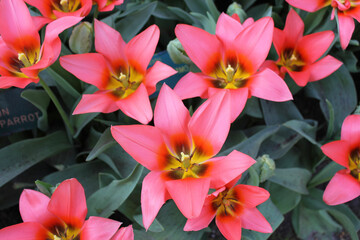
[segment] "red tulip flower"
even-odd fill
[[[134,234],[133,230],[132,225],[128,225],[130,226],[120,228],[116,234],[110,239],[112,240],[134,240]]]
[[[99,13],[100,12],[112,11],[113,10],[115,6],[120,5],[125,1],[123,0],[94,0],[94,2],[98,4]]]
[[[92,94],[84,94],[73,114],[79,114],[93,112],[99,112],[108,113],[120,109],[127,115],[135,119],[146,125],[153,117],[149,96],[156,91],[156,83],[176,73],[176,71],[167,65],[157,61],[151,68],[147,68],[157,45],[160,33],[156,25],[151,26],[138,35],[133,38],[127,45],[119,33],[104,23],[95,20],[95,46],[97,53],[92,53],[64,56],[60,58],[60,62],[63,68],[67,70],[83,81],[96,86],[100,90]]]
[[[234,121],[243,109],[248,98],[252,96],[274,101],[284,101],[291,100],[292,96],[284,81],[275,73],[268,69],[262,71],[258,71],[265,60],[271,47],[274,25],[273,20],[269,17],[263,18],[253,23],[247,21],[246,28],[233,18],[225,14],[221,14],[216,25],[216,34],[213,35],[201,29],[192,26],[181,24],[177,25],[175,31],[176,35],[187,54],[202,72],[200,73],[189,73],[180,80],[174,89],[177,94],[183,99],[195,97],[209,98],[218,92],[225,91],[231,96],[231,120]]]
[[[256,207],[258,205],[266,201],[270,196],[269,192],[262,188],[254,186],[239,184],[241,185],[233,186],[236,182],[237,178],[235,181],[232,181],[211,194],[207,196],[200,214],[198,217],[187,220],[184,231],[197,231],[207,227],[215,216],[216,218],[216,224],[225,238],[229,240],[237,240],[241,239],[242,228],[248,229],[264,233],[270,233],[273,231],[271,226]]]
[[[360,0],[286,0],[289,4],[300,9],[311,12],[314,12],[322,8],[329,6],[333,7],[333,10],[331,18],[333,21],[335,14],[337,14],[338,20],[338,26],[341,46],[344,50],[348,46],[355,28],[354,18],[360,23]]]
[[[360,115],[350,115],[344,120],[341,131],[341,140],[336,141],[325,144],[321,148],[325,155],[337,163],[345,167],[345,169],[338,171],[328,184],[323,195],[323,200],[329,205],[338,205],[352,200],[360,195]]]
[[[58,36],[63,30],[72,26],[79,22],[82,19],[78,17],[67,17],[49,24],[46,29],[44,42],[41,44],[37,26],[34,23],[25,3],[21,0],[2,0],[0,3],[0,17],[1,15],[0,27],[0,88],[8,88],[12,86],[23,88],[32,82],[36,83],[39,82],[38,74],[42,70],[54,63],[57,59],[61,50],[61,42]]]
[[[223,91],[215,95],[217,99],[213,98],[207,101],[197,109],[191,117],[188,111],[180,99],[167,85],[163,85],[158,98],[154,116],[154,126],[143,125],[115,126],[111,128],[112,135],[119,144],[138,162],[143,165],[151,171],[144,179],[142,184],[141,201],[144,227],[148,229],[163,204],[169,199],[173,199],[181,212],[188,218],[197,217],[200,213],[209,188],[218,188],[241,174],[256,161],[250,157],[237,151],[231,152],[228,156],[211,158],[219,152],[228,134],[230,126],[230,97]]]
[[[121,223],[113,220],[99,217],[91,217],[86,221],[87,209],[84,190],[80,183],[75,179],[69,179],[61,183],[56,189],[50,199],[45,195],[39,192],[31,190],[24,190],[21,195],[19,205],[21,216],[24,222],[4,228],[0,230],[0,239],[13,240],[23,239],[50,240],[70,240],[74,239],[85,240],[110,240],[114,235],[118,229]]]
[[[283,73],[287,72],[299,86],[304,86],[309,82],[320,80],[328,76],[339,68],[343,63],[333,57],[328,55],[320,60],[318,60],[327,50],[330,46],[334,38],[334,33],[331,31],[325,31],[304,36],[303,37],[304,27],[304,23],[298,14],[292,9],[291,9],[287,17],[284,30],[276,29],[275,27],[273,40],[276,51],[280,57],[276,63],[281,68],[279,72]]]

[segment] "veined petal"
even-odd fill
[[[86,220],[80,234],[80,239],[93,240],[106,239],[110,239],[116,232],[121,224],[120,222],[113,220],[105,218],[92,216],[87,220]]]
[[[176,93],[181,99],[185,99],[197,97],[199,96],[203,98],[208,98],[208,94],[207,94],[209,86],[210,87],[212,87],[212,85],[209,81],[205,79],[205,75],[204,75],[200,73],[195,73],[189,72],[179,80],[174,89]]]
[[[298,15],[294,9],[290,9],[289,13],[288,13],[286,21],[284,30],[283,31],[285,39],[285,43],[286,47],[293,48],[295,47],[297,43],[303,36],[304,28],[304,24],[302,20],[299,15]]]
[[[107,87],[111,74],[109,70],[105,59],[101,54],[95,53],[88,53],[84,54],[79,54],[63,56],[60,59],[60,63],[63,68],[71,73],[81,80],[87,83],[94,85],[99,89],[103,90]]]
[[[293,100],[292,95],[284,80],[278,75],[270,69],[265,69],[252,77],[251,83],[249,87],[250,89],[251,95],[260,98],[273,101],[280,102],[284,101]]]
[[[330,46],[333,40],[335,35],[332,31],[322,31],[324,32],[320,32],[307,35],[302,38],[298,43],[296,50],[299,52],[306,62],[311,63],[315,62],[318,59],[323,55]]]
[[[342,62],[331,56],[327,55],[325,57],[309,66],[310,71],[311,73],[310,77],[310,81],[315,81],[320,80],[330,75],[338,69],[342,64]]]
[[[355,29],[355,25],[354,20],[351,16],[349,16],[342,14],[338,13],[339,32],[340,37],[340,41],[342,49],[346,49],[351,39],[353,33]]]
[[[197,218],[188,219],[185,225],[183,230],[186,231],[198,231],[202,229],[207,227],[216,215],[216,211],[213,209],[212,204],[212,200],[216,197],[212,195],[208,195],[206,198],[200,214]]]
[[[144,228],[147,230],[150,226],[154,220],[160,209],[165,202],[169,199],[169,195],[166,190],[165,183],[164,179],[161,176],[162,172],[156,171],[151,171],[144,179],[142,184],[141,197],[141,204]]]
[[[216,189],[217,189],[225,185],[232,180],[236,178],[248,169],[252,165],[256,162],[254,159],[249,156],[235,150],[228,155],[229,156],[216,158],[209,160],[209,161],[213,162],[214,166],[210,175],[211,181],[210,187]]]
[[[235,19],[224,13],[222,13],[219,17],[216,26],[216,36],[222,41],[226,48],[231,46],[233,41],[236,37],[243,29],[243,27],[240,22],[236,21]]]
[[[164,143],[161,133],[159,129],[152,126],[136,125],[131,125],[127,126],[123,125],[124,126],[112,126],[111,131],[112,135],[117,142],[121,145],[124,150],[128,153],[138,162],[150,170],[162,170],[159,165],[158,160],[162,157],[160,151],[161,147]]]
[[[182,24],[178,24],[175,29],[175,33],[182,45],[187,54],[190,58],[201,70],[205,74],[210,74],[221,59],[221,44],[215,35],[213,35],[199,28],[188,25]]]
[[[185,179],[166,181],[165,183],[167,190],[177,206],[182,213],[186,218],[194,218],[198,216],[201,212],[206,196],[209,190],[210,182],[210,178],[185,178]]]
[[[336,141],[330,142],[322,146],[321,149],[322,150],[324,154],[337,163],[347,168],[349,168],[349,156],[351,151],[350,146],[350,144],[345,140],[340,140]]]
[[[295,71],[290,71],[284,67],[281,69],[285,68],[287,73],[289,74],[291,78],[295,81],[298,86],[302,87],[304,86],[308,83],[310,79],[310,75],[311,73],[309,69],[305,67],[304,67],[302,71],[297,72]]]
[[[274,23],[271,17],[264,17],[244,29],[236,38],[234,43],[237,51],[239,60],[245,58],[251,62],[253,67],[254,72],[260,67],[265,60],[269,52],[272,43],[273,35]]]
[[[227,221],[221,221],[224,219],[217,217],[216,218],[216,224],[223,236],[228,240],[237,240],[241,239],[242,225],[241,221],[239,217],[227,218]]]
[[[81,184],[74,178],[63,181],[58,187],[57,187],[52,196],[48,206],[48,210],[55,215],[64,221],[68,225],[70,225],[77,229],[81,229],[84,223],[87,212],[85,193],[83,188]]]
[[[93,94],[83,94],[83,95],[80,101],[76,107],[73,113],[73,115],[78,114],[80,114],[96,112],[108,113],[113,112],[119,109],[119,108],[116,103],[116,99],[112,94],[111,92],[105,91],[98,91]]]
[[[151,120],[153,116],[152,108],[151,107],[149,98],[148,93],[143,83],[141,83],[139,87],[136,90],[136,91],[127,97],[122,99],[119,99],[116,103],[121,111],[125,113],[128,116],[138,121],[143,124],[148,124]]]
[[[6,76],[1,76],[0,79],[0,88],[2,88],[3,89],[12,87],[12,86],[20,88],[24,88],[29,84],[33,82],[36,83],[40,80],[39,79],[25,78],[14,77]]]
[[[128,225],[130,226],[120,228],[116,234],[110,239],[112,240],[134,240],[134,234],[132,225]]]
[[[62,223],[60,219],[50,212],[47,209],[50,198],[43,194],[34,190],[24,189],[20,197],[19,204],[20,213],[22,218],[24,222],[35,222],[39,223],[48,229],[56,225],[61,225]]]
[[[326,188],[324,192],[323,198],[324,202],[328,204],[329,205],[336,205],[344,203],[350,201],[354,199],[360,195],[360,184],[358,180],[353,177],[349,174],[346,173],[346,170],[339,170],[330,181]]]
[[[6,227],[0,230],[0,239],[13,240],[20,240],[18,239],[27,240],[42,240],[47,239],[48,235],[48,231],[40,224],[35,222],[24,222],[26,223],[22,223]]]
[[[237,195],[244,208],[254,208],[258,205],[266,201],[270,196],[269,192],[266,190],[260,187],[248,185],[238,184],[240,185],[237,185],[233,188]]]
[[[204,140],[211,144],[214,156],[220,150],[225,141],[228,134],[230,128],[231,116],[230,108],[231,106],[229,93],[226,89],[212,96],[195,111],[190,121],[189,126],[190,131],[193,137],[199,137]],[[206,149],[205,142],[203,143],[199,143],[198,147]]]
[[[95,30],[95,45],[96,51],[100,53],[106,57],[112,64],[112,66],[116,68],[116,67],[123,66],[127,64],[127,59],[125,53],[126,44],[119,32],[115,30],[106,24],[102,22],[95,19],[95,24],[94,22]]]
[[[345,140],[345,141],[349,142],[351,150],[352,149],[360,146],[360,115],[348,115],[350,116],[346,117],[342,125],[341,132],[341,140]]]
[[[257,208],[253,207],[255,208],[244,208],[240,216],[241,222],[243,228],[259,232],[266,233],[272,233],[273,231],[272,227],[266,219]]]
[[[159,61],[156,61],[154,65],[150,68],[148,69],[144,79],[143,82],[144,83],[149,95],[155,92],[156,90],[156,84],[160,81],[165,79],[177,73],[178,72],[171,67]]]
[[[326,6],[326,1],[322,0],[286,0],[289,4],[297,8],[310,12],[314,12]]]
[[[136,67],[134,68],[141,72],[145,72],[150,61],[154,54],[159,38],[160,34],[160,30],[156,25],[152,25],[129,41],[126,47],[126,55],[128,59],[130,65]]]

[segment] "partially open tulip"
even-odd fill
[[[115,6],[120,5],[125,1],[123,0],[94,0],[95,3],[98,4],[99,13],[100,12],[112,11],[113,10]]]

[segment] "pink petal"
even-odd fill
[[[136,69],[141,72],[145,72],[150,61],[154,54],[159,38],[160,34],[160,30],[156,25],[152,25],[142,32],[136,36],[127,44],[126,49],[126,55],[131,66],[135,66],[135,70]]]
[[[194,218],[198,216],[201,212],[206,196],[209,190],[210,180],[209,178],[185,178],[185,179],[166,181],[165,183],[167,190],[177,206],[182,213],[186,218]]]
[[[60,59],[60,63],[63,68],[71,73],[81,80],[87,83],[94,85],[99,89],[104,89],[107,87],[110,76],[110,72],[107,65],[105,58],[101,54],[95,53],[88,53],[86,54],[81,54],[62,56]]]
[[[252,77],[251,82],[249,87],[250,89],[251,95],[260,98],[272,101],[280,102],[284,101],[293,100],[292,95],[284,80],[278,75],[270,69],[266,69],[258,73]]]
[[[342,49],[346,49],[350,41],[355,28],[355,24],[353,18],[350,16],[345,15],[343,14],[339,14],[338,12],[338,21],[339,25],[338,27],[339,29],[340,41]]]
[[[51,22],[51,19],[45,17],[39,16],[32,16],[33,21],[35,26],[36,26],[37,30],[40,31],[42,27],[43,27],[47,24]]]
[[[156,61],[154,65],[150,68],[148,69],[144,79],[143,82],[145,85],[149,95],[155,92],[156,90],[156,84],[160,81],[165,79],[177,73],[178,72],[171,67],[159,61]]]
[[[48,232],[41,224],[34,222],[25,222],[27,223],[22,223],[6,227],[0,230],[0,239],[13,240],[19,240],[17,239],[26,240],[43,240],[48,238]]]
[[[25,189],[22,193],[20,197],[19,204],[20,213],[22,218],[24,222],[36,222],[42,224],[46,228],[50,228],[56,225],[60,225],[63,223],[56,216],[48,211],[47,207],[50,200],[47,196],[39,192],[31,190]]]
[[[216,197],[212,195],[208,195],[205,201],[200,214],[197,218],[188,219],[185,225],[183,230],[186,231],[198,231],[202,229],[207,227],[216,215],[216,211],[213,209],[212,204],[212,200]]]
[[[24,88],[29,84],[33,82],[37,83],[39,80],[40,79],[24,78],[14,77],[4,76],[0,76],[0,88],[2,88],[3,89],[12,87],[12,86],[20,88]]]
[[[359,181],[346,172],[348,170],[339,170],[330,181],[326,188],[324,192],[323,198],[324,202],[330,205],[336,205],[344,203],[350,201],[354,199],[360,195],[360,185]]]
[[[243,228],[259,232],[266,233],[272,233],[273,231],[272,227],[266,219],[257,208],[253,207],[255,208],[244,208],[240,216],[241,222]]]
[[[310,12],[314,12],[326,6],[327,5],[323,3],[326,1],[322,0],[286,0],[289,4],[297,8]]]
[[[231,109],[231,122],[234,122],[240,114],[244,108],[248,99],[249,89],[245,87],[245,88],[234,89],[229,91],[230,95]]]
[[[216,35],[222,42],[227,47],[231,47],[233,41],[236,37],[243,29],[243,27],[240,22],[236,21],[235,19],[224,13],[222,13],[219,17],[216,26]]]
[[[304,24],[301,18],[296,12],[294,9],[290,9],[290,10],[287,17],[285,27],[283,32],[285,37],[285,45],[290,48],[294,48],[299,40],[303,37],[304,28]]]
[[[102,22],[95,19],[95,24],[94,22],[95,30],[95,45],[96,51],[100,53],[106,57],[108,61],[110,61],[114,67],[123,66],[127,64],[127,59],[125,53],[126,44],[119,32],[115,30],[106,24]]]
[[[80,239],[93,240],[105,239],[109,239],[115,234],[119,227],[120,227],[121,223],[117,221],[105,218],[92,216],[86,221],[85,222],[80,234]]]
[[[328,76],[337,70],[342,64],[342,62],[331,56],[328,55],[316,62],[309,67],[311,72],[310,81],[315,81],[320,80]]]
[[[39,10],[44,17],[51,18],[52,14],[52,10],[51,3],[50,1],[46,1],[32,0],[24,0],[26,3],[32,6],[33,6]]]
[[[341,140],[343,140],[347,141],[350,145],[350,149],[353,149],[360,146],[360,115],[348,115],[350,116],[346,117],[342,125],[341,132]]]
[[[52,196],[48,206],[48,210],[55,215],[64,221],[67,225],[71,225],[75,228],[80,229],[83,225],[87,212],[85,193],[83,188],[81,184],[74,178],[63,181],[58,187],[57,187]]]
[[[280,70],[275,61],[270,60],[266,60],[262,65],[259,70],[259,72],[265,70],[267,68],[268,68],[277,74],[281,77],[282,77],[280,71]]]
[[[240,184],[234,187],[234,191],[236,191],[238,197],[244,208],[254,208],[258,205],[266,201],[270,196],[269,192],[266,190],[260,187]]]
[[[141,83],[134,93],[123,99],[118,100],[116,103],[121,111],[128,116],[144,124],[148,124],[151,120],[153,116],[152,108],[151,107],[149,98],[148,93],[143,83]]]
[[[52,11],[54,14],[58,19],[70,16],[74,16],[81,17],[87,16],[90,12],[92,7],[92,0],[81,0],[82,6],[81,8],[75,11],[71,12],[66,12],[54,10]]]
[[[254,159],[249,156],[238,151],[234,150],[228,156],[224,157],[215,158],[209,161],[213,162],[214,166],[210,175],[211,181],[210,187],[216,189],[217,189],[225,185],[232,180],[236,178],[248,169],[252,165],[256,162]]]
[[[253,24],[254,23],[254,19],[250,17],[251,18],[247,18],[243,23],[242,26],[245,28]]]
[[[189,126],[190,131],[193,137],[198,137],[205,142],[199,143],[198,147],[206,149],[209,143],[212,147],[212,155],[215,155],[221,148],[225,141],[229,131],[231,118],[230,105],[231,107],[229,91],[225,90],[212,96],[195,111],[190,121]]]
[[[239,59],[245,59],[251,62],[254,72],[260,67],[265,60],[269,52],[272,43],[273,35],[274,23],[271,17],[264,17],[254,23],[246,28],[236,37],[235,42],[236,49],[238,53]]]
[[[216,220],[216,224],[223,236],[228,240],[237,240],[241,239],[242,225],[242,223],[239,217],[236,218],[236,217],[231,218],[226,221],[221,221],[224,220],[217,217]]]
[[[279,57],[284,50],[285,50],[286,46],[286,38],[285,34],[282,30],[275,28],[274,27],[273,40],[274,46]]]
[[[199,28],[188,25],[182,24],[178,24],[175,29],[175,33],[182,45],[187,54],[190,58],[201,70],[205,74],[211,73],[221,59],[221,44],[217,37]]]
[[[207,92],[209,87],[213,87],[209,80],[204,79],[205,75],[204,75],[200,73],[195,73],[189,72],[179,80],[174,89],[176,93],[181,99],[185,99],[197,97],[208,98],[208,96]]]
[[[116,234],[110,239],[112,240],[134,240],[134,234],[132,225],[128,225],[130,226],[120,228]]]
[[[321,147],[321,151],[322,150],[324,154],[337,163],[347,168],[349,168],[349,155],[351,150],[348,142],[344,140],[337,140],[339,141],[334,141],[326,144]]]
[[[119,108],[116,104],[116,99],[112,94],[111,92],[105,91],[98,91],[93,94],[83,94],[83,95],[80,101],[76,107],[73,113],[73,115],[80,114],[96,112],[108,113],[113,112],[118,110]]]
[[[324,32],[320,32],[307,35],[302,38],[298,43],[298,45],[296,49],[301,55],[305,62],[312,63],[314,62],[322,56],[330,46],[333,40],[335,35],[332,31],[322,31]]]
[[[161,153],[159,152],[161,147],[164,143],[161,133],[159,129],[152,126],[135,125],[131,125],[127,126],[112,126],[111,131],[112,135],[117,142],[121,145],[124,150],[128,153],[138,162],[147,168],[151,170],[162,170],[158,163]]]
[[[142,184],[141,197],[141,204],[143,219],[143,224],[146,231],[150,226],[154,220],[160,209],[169,197],[165,186],[165,182],[161,176],[162,172],[155,171],[151,171],[144,179]]]
[[[304,67],[302,71],[298,72],[294,71],[289,71],[291,70],[286,69],[286,71],[295,82],[298,86],[302,87],[306,85],[309,81],[310,79],[310,75],[311,73],[309,69],[305,67]]]

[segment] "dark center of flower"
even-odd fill
[[[39,60],[39,55],[38,51],[27,51],[23,53],[18,53],[18,58],[16,62],[18,63],[18,67],[21,68],[25,67],[29,67],[37,63],[40,59]]]
[[[81,8],[81,1],[79,0],[54,0],[53,3],[54,10],[56,10],[62,12],[74,12]]]
[[[48,240],[79,240],[79,231],[76,230],[67,226],[66,228],[55,226],[54,229],[50,235]]]
[[[125,98],[135,92],[142,82],[143,76],[135,70],[131,68],[124,71],[120,71],[120,74],[116,75],[112,73],[110,81],[108,87],[108,89],[109,89],[113,90],[113,94],[118,97],[123,98]]]
[[[349,156],[349,164],[350,174],[355,178],[360,181],[360,149],[356,149],[352,151]]]
[[[280,58],[280,62],[278,64],[287,68],[292,71],[301,71],[305,65],[305,63],[302,58],[301,55],[292,49],[285,49],[281,54]]]
[[[216,69],[213,75],[214,79],[213,78],[212,82],[215,88],[229,89],[237,89],[245,86],[247,80],[250,76],[250,74],[246,71],[244,69],[240,64],[236,62],[237,63],[227,63],[227,65],[225,65],[221,63]]]
[[[241,204],[237,197],[236,192],[231,189],[232,190],[225,190],[218,195],[212,202],[212,207],[217,213],[217,215],[224,216],[234,216],[241,206]]]

